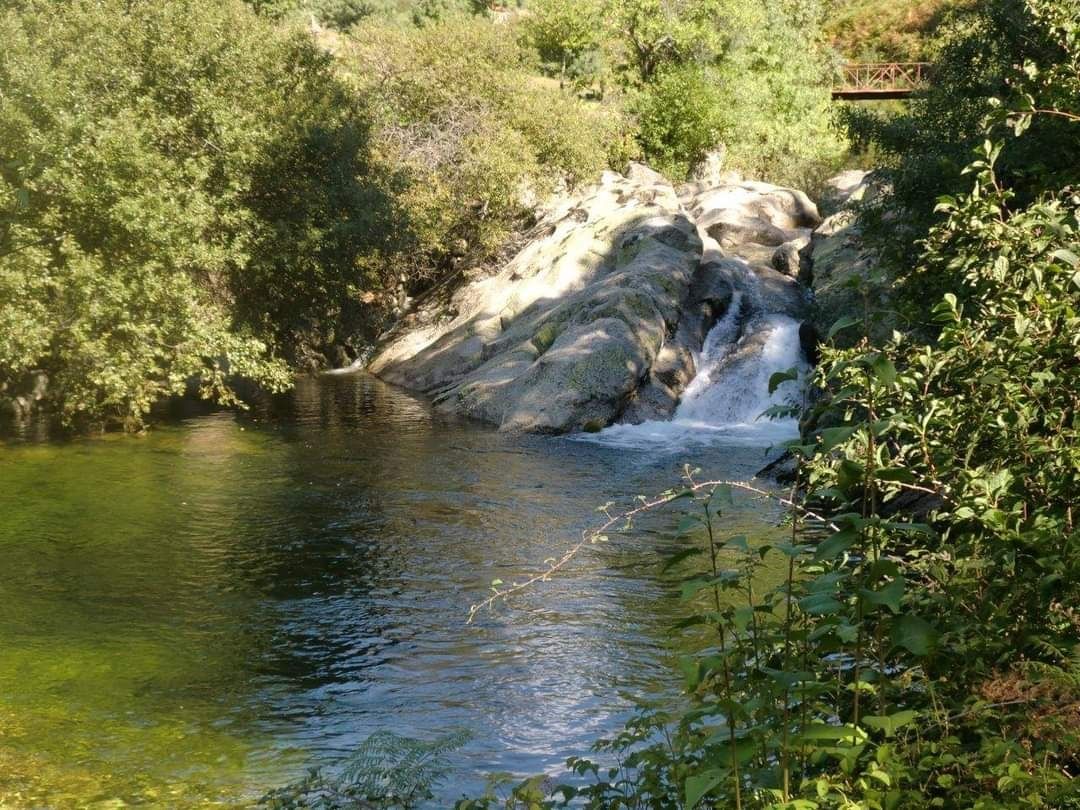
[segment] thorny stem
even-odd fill
[[[494,588],[492,594],[480,602],[470,607],[466,623],[471,624],[479,612],[514,594],[522,592],[540,582],[548,581],[551,576],[564,568],[587,547],[599,542],[604,532],[620,522],[630,523],[636,515],[652,511],[683,497],[686,491],[694,493],[725,486],[770,499],[799,512],[802,517],[819,523],[833,532],[839,532],[839,527],[828,519],[789,498],[784,497],[742,481],[714,480],[690,484],[681,492],[670,492],[635,508],[615,515],[605,512],[608,518],[602,525],[583,531],[581,541],[570,548],[559,558],[551,562],[545,570],[504,588]]]
[[[736,745],[735,722],[731,709],[734,704],[732,694],[730,668],[726,652],[726,634],[721,615],[721,603],[718,583],[717,550],[708,502],[706,500],[704,508],[706,518],[705,522],[709,543],[711,567],[713,578],[713,591],[723,668],[724,690],[728,705],[726,712],[729,731],[729,740],[731,751],[731,763],[735,792],[735,802],[736,810],[741,810],[741,786]]]

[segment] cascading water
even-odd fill
[[[689,445],[712,442],[769,446],[798,435],[795,418],[772,419],[762,414],[774,405],[797,405],[801,397],[807,366],[803,358],[799,337],[799,322],[785,315],[759,316],[744,323],[742,294],[736,291],[726,313],[708,333],[697,361],[698,372],[686,388],[670,421],[648,421],[637,425],[619,424],[594,434],[581,434],[577,439],[628,448],[678,450]],[[771,375],[794,368],[799,371],[799,379],[783,383],[771,395],[768,390]]]
[[[799,323],[786,315],[773,315],[761,320],[752,334],[764,340],[759,353],[743,359],[731,353],[737,347],[729,343],[703,348],[701,370],[687,387],[672,420],[716,427],[750,424],[768,419],[760,415],[772,406],[798,403],[799,386],[796,381],[783,383],[772,395],[768,390],[769,379],[773,374],[795,367],[801,371],[804,364],[799,338]]]

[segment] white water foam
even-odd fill
[[[596,433],[575,435],[574,439],[622,448],[656,451],[678,451],[692,445],[715,444],[770,447],[798,435],[796,418],[771,419],[761,414],[772,406],[800,404],[806,369],[799,340],[799,322],[785,315],[774,315],[755,321],[743,334],[764,335],[764,344],[756,356],[740,357],[735,351],[739,346],[741,299],[737,293],[724,317],[710,330],[697,363],[699,372],[687,386],[671,421],[649,421],[636,425],[618,424]],[[771,396],[768,391],[769,378],[775,373],[793,368],[799,369],[799,380],[782,383]]]

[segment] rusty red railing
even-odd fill
[[[851,100],[905,98],[925,85],[929,78],[929,63],[921,62],[881,62],[879,63],[850,63],[843,66],[838,85],[833,88],[832,95],[834,99],[844,99]]]

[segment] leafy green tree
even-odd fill
[[[633,0],[623,5],[624,27],[632,54],[639,54],[636,73],[646,81],[636,90],[632,105],[639,118],[639,140],[646,157],[679,178],[710,149],[725,144],[730,166],[758,178],[812,187],[838,165],[844,149],[831,126],[829,63],[821,38],[822,6],[815,0],[768,0],[762,3],[696,1],[675,21],[668,15],[674,8],[653,0]]]
[[[647,83],[653,80],[664,66],[697,61],[709,61],[719,54],[723,42],[720,33],[725,21],[725,0],[612,0],[609,12],[617,37],[616,46],[627,82]]]
[[[484,0],[415,0],[411,13],[411,18],[414,25],[421,27],[438,23],[456,16],[465,16],[469,15],[482,16],[488,12],[488,3]]]
[[[689,64],[664,69],[646,91],[637,96],[634,107],[638,120],[638,139],[647,158],[659,169],[674,177],[685,177],[693,165],[722,141],[727,121],[722,110],[722,97],[716,71],[696,64]]]
[[[604,8],[599,2],[566,0],[538,0],[530,4],[530,13],[523,24],[527,44],[536,49],[544,63],[554,66],[561,82],[574,73],[574,68],[586,64],[586,55],[597,53],[603,40]]]
[[[724,117],[721,137],[728,149],[728,164],[750,176],[813,190],[839,167],[847,148],[833,125],[833,109],[831,99],[831,55],[824,42],[822,31],[826,7],[818,0],[765,0],[755,3],[731,3],[728,13],[729,26],[727,45],[717,64],[719,92],[718,106]]]
[[[0,201],[0,385],[11,397],[32,370],[49,375],[48,398],[67,422],[114,420],[136,426],[156,400],[196,385],[204,395],[226,402],[235,400],[228,381],[238,374],[278,389],[289,382],[284,362],[326,342],[358,285],[366,283],[358,262],[384,248],[390,205],[377,186],[366,182],[366,119],[334,75],[330,59],[306,35],[260,21],[242,3],[183,0],[171,3],[5,1],[0,7]]]

